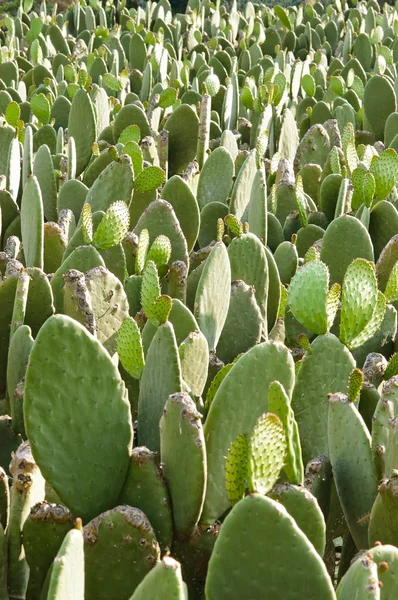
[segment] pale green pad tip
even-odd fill
[[[220,517],[229,506],[228,496],[225,487],[225,463],[230,445],[241,433],[251,435],[256,421],[267,409],[267,400],[269,385],[276,380],[280,381],[290,399],[294,384],[294,361],[286,347],[282,343],[267,342],[253,347],[236,362],[219,387],[211,404],[204,428],[208,468],[207,492],[201,522],[205,524],[213,524],[216,519]]]
[[[32,453],[45,478],[72,512],[85,520],[114,505],[122,487],[128,469],[133,437],[129,403],[125,396],[125,388],[116,366],[103,346],[77,322],[65,315],[56,315],[49,318],[40,330],[31,353],[25,381],[24,414],[26,431],[32,446]]]
[[[84,551],[83,536],[80,530],[74,529],[67,533],[59,551],[53,563],[47,598],[47,600],[69,600],[73,598],[75,600],[84,600],[84,583],[85,579],[84,560]]]
[[[137,588],[130,600],[186,600],[184,585],[182,578],[180,563],[169,556],[165,556],[148,574]]]
[[[309,540],[299,528],[294,520],[280,504],[266,497],[255,494],[247,497],[237,504],[226,518],[216,541],[210,562],[206,584],[206,600],[239,600],[246,598],[257,600],[268,598],[275,600],[296,600],[299,592],[299,596],[308,600],[334,600],[335,596],[332,584],[322,560]]]

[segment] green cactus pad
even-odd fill
[[[186,339],[180,344],[179,349],[182,377],[184,381],[188,386],[196,398],[201,396],[207,380],[209,359],[209,355],[208,344],[206,339],[202,332],[197,330],[189,333]]]
[[[161,234],[155,238],[148,252],[147,257],[147,261],[153,261],[158,268],[168,264],[171,256],[171,245],[170,240],[166,236]]]
[[[217,356],[225,363],[231,362],[240,354],[245,352],[259,342],[261,337],[263,323],[263,319],[255,298],[253,287],[246,285],[244,281],[233,281],[231,288],[231,292],[230,303],[227,316],[217,347]]]
[[[192,251],[198,236],[201,221],[199,213],[199,209],[197,201],[187,182],[178,175],[174,175],[167,181],[162,189],[161,194],[162,199],[166,200],[173,208],[187,242],[188,252]]]
[[[363,224],[356,218],[348,215],[344,215],[331,222],[326,231],[322,241],[322,245],[320,255],[320,260],[326,263],[329,269],[331,283],[339,282],[342,285],[345,272],[348,267],[355,258],[363,258],[369,261],[374,261],[374,256],[372,243],[368,232]]]
[[[127,506],[120,506],[99,515],[84,527],[85,586],[85,600],[104,600],[111,597],[128,598],[145,576],[156,564],[160,556],[159,547],[152,528],[145,514],[140,509]],[[101,569],[97,569],[100,563]]]
[[[269,286],[269,269],[266,251],[264,250],[264,246],[254,234],[250,233],[245,233],[240,237],[234,239],[228,248],[228,254],[231,267],[231,273],[232,281],[238,280],[242,280],[248,285],[253,286],[257,303],[264,319],[266,317],[267,309]]]
[[[169,494],[156,454],[144,447],[137,447],[132,450],[129,470],[122,490],[117,503],[136,507],[143,511],[150,521],[163,553],[170,549],[172,540],[173,528],[172,515]]]
[[[193,534],[201,513],[205,496],[207,469],[206,464],[206,450],[200,414],[197,410],[195,404],[187,394],[183,392],[170,395],[165,405],[162,417],[160,421],[160,453],[165,479],[170,492],[175,532],[178,537],[189,537]]]
[[[391,192],[396,182],[398,173],[398,155],[394,149],[391,148],[386,150],[378,157],[373,158],[370,169],[370,173],[374,176],[375,182],[375,195],[378,200],[384,200]]]
[[[233,182],[232,178],[234,173],[234,166],[232,158],[228,150],[224,146],[214,150],[209,156],[201,170],[198,183],[197,198],[200,210],[215,199],[220,202],[226,203],[231,191]]]
[[[162,560],[154,567],[137,588],[130,600],[157,600],[161,598],[166,598],[169,600],[185,600],[187,598],[181,572],[181,565],[177,561],[170,557],[164,556]]]
[[[172,175],[183,172],[187,166],[196,156],[199,125],[199,120],[195,112],[192,107],[186,104],[181,104],[172,114],[166,124],[165,128],[168,132],[169,146],[169,170]]]
[[[68,132],[70,137],[73,137],[76,145],[76,176],[80,175],[87,165],[92,154],[92,146],[96,138],[96,123],[94,109],[90,97],[85,90],[79,88],[73,98],[72,105],[70,110],[68,122]]]
[[[384,140],[384,130],[387,119],[391,112],[395,112],[397,107],[397,103],[393,87],[387,78],[377,74],[370,78],[365,87],[363,103],[366,119],[377,140]]]
[[[298,428],[293,411],[290,405],[290,400],[281,384],[277,381],[271,383],[268,394],[268,408],[270,412],[276,414],[280,419],[284,427],[286,439],[286,457],[284,466],[284,470],[290,482],[299,485],[303,484],[304,474],[304,469]]]
[[[168,322],[159,327],[152,341],[146,356],[146,361],[140,384],[140,389],[138,410],[139,416],[139,426],[138,441],[140,445],[144,445],[156,453],[160,448],[159,423],[167,399],[170,394],[182,391],[181,369],[177,345],[173,326]]]
[[[283,505],[296,522],[298,526],[308,538],[321,557],[324,555],[326,540],[326,527],[325,520],[316,498],[305,488],[300,486],[285,484],[278,484],[269,492],[269,497]]]
[[[55,559],[54,560],[51,571],[49,573],[49,580],[47,598],[49,600],[67,600],[71,598],[78,600],[84,600],[85,596],[85,566],[82,531],[78,529],[73,529],[67,533]]]
[[[133,171],[131,158],[124,154],[118,162],[112,162],[101,172],[88,192],[86,197],[85,202],[91,205],[93,213],[100,211],[106,212],[111,205],[115,200],[122,201],[130,206],[131,197],[133,189]],[[115,197],[115,190],[117,190],[117,194]]]
[[[396,500],[398,479],[396,471],[392,473],[391,478],[382,480],[378,489],[378,494],[371,511],[369,526],[369,545],[372,546],[377,542],[384,544],[390,544],[396,546],[398,541],[398,530]]]
[[[335,596],[332,584],[322,560],[309,540],[299,528],[294,520],[280,504],[268,498],[255,494],[247,497],[235,506],[225,520],[211,557],[206,585],[206,599],[211,600],[235,600],[248,597],[259,600],[267,595],[275,600],[297,597],[298,589],[301,596],[309,600],[333,600]],[[264,558],[264,562],[260,564],[257,559],[260,554]]]
[[[21,224],[22,240],[24,247],[25,262],[27,267],[36,267],[43,268],[44,252],[43,248],[44,228],[44,222],[42,196],[37,178],[32,174],[28,179],[24,188],[21,205]]]
[[[336,393],[329,399],[328,438],[332,468],[338,494],[345,517],[351,534],[358,549],[365,549],[368,544],[368,528],[371,509],[377,494],[377,478],[373,463],[371,451],[371,437],[363,420],[354,404],[350,403],[347,397],[340,393]]]
[[[225,488],[225,460],[231,443],[242,433],[250,435],[258,417],[262,415],[267,409],[267,397],[269,385],[275,380],[280,381],[290,398],[294,383],[294,366],[292,357],[284,346],[279,343],[268,342],[256,346],[250,350],[237,361],[224,379],[219,387],[211,404],[204,428],[206,443],[208,470],[208,480],[205,504],[201,521],[207,524],[212,524],[228,508],[229,504]],[[244,403],[240,402],[242,397],[246,399]]]
[[[124,369],[133,377],[140,380],[144,366],[144,356],[140,331],[136,322],[132,317],[128,316],[124,320],[118,332],[117,339],[117,349],[120,361]]]
[[[32,451],[46,479],[73,513],[87,519],[116,502],[128,469],[129,455],[133,436],[129,404],[125,398],[124,385],[115,366],[103,346],[78,323],[66,316],[57,315],[50,318],[40,330],[31,353],[25,383],[24,413],[26,431],[32,445]],[[68,355],[73,356],[77,350],[79,356],[77,362],[65,360]],[[57,338],[60,345],[59,352],[54,351]],[[52,444],[52,454],[47,453],[48,444]],[[76,422],[85,423],[85,427],[77,426]],[[52,410],[47,410],[50,397]],[[46,383],[46,393],[42,393],[44,382]],[[90,428],[94,432],[93,437],[89,437]],[[71,388],[71,381],[76,381],[75,385]],[[116,447],[113,439],[119,440]]]
[[[209,346],[209,350],[215,350],[222,331],[227,315],[230,299],[231,273],[228,254],[223,243],[218,242],[213,248],[205,264],[197,287],[195,299],[195,308],[194,313],[200,328],[207,340]]]
[[[51,280],[51,286],[54,298],[54,305],[57,312],[63,312],[64,295],[62,289],[64,285],[64,281],[63,277],[65,273],[71,269],[76,269],[84,273],[93,268],[100,266],[104,267],[104,262],[101,256],[95,248],[91,246],[80,246],[75,249],[61,265]]]
[[[312,261],[306,263],[296,274],[290,283],[288,297],[288,304],[295,318],[305,327],[310,331],[319,335],[327,332],[331,324],[329,321],[327,313],[327,299],[329,288],[329,274],[327,266],[323,262],[317,261]]]
[[[73,527],[73,519],[69,510],[63,506],[47,503],[49,502],[40,502],[32,507],[29,515],[24,524],[23,531],[23,544],[29,568],[29,579],[27,592],[27,596],[33,600],[40,600],[41,593],[46,577],[48,571],[66,535]]]
[[[187,243],[177,219],[176,215],[171,205],[167,202],[163,200],[158,200],[151,203],[142,214],[134,230],[138,236],[143,229],[148,229],[151,245],[158,235],[164,235],[168,237],[170,241],[172,249],[169,264],[177,260],[183,261],[188,265],[189,260],[188,255]]]
[[[292,407],[294,411],[299,429],[304,465],[313,458],[322,455],[329,456],[329,452],[327,436],[327,426],[329,409],[327,395],[342,390],[346,390],[350,374],[355,365],[355,361],[347,348],[332,333],[317,337],[311,344],[311,353],[307,353],[300,366],[292,399]]]
[[[366,600],[380,600],[380,592],[377,565],[369,555],[362,555],[353,563],[340,582],[336,592],[337,600],[350,600],[356,595],[360,594],[361,599]]]
[[[116,276],[104,267],[99,266],[92,269],[86,273],[85,280],[90,298],[95,322],[96,336],[104,346],[111,356],[116,352],[117,344],[117,333],[129,311],[128,301],[123,286]]]

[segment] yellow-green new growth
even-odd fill
[[[120,361],[123,367],[130,375],[136,379],[140,379],[141,377],[145,362],[140,330],[135,320],[130,316],[125,318],[118,332],[117,345],[117,349]]]
[[[231,445],[228,451],[225,467],[225,481],[228,498],[231,505],[233,506],[244,497],[247,484],[248,470],[249,444],[249,440],[248,436],[244,434],[240,434]]]
[[[92,217],[91,204],[85,203],[82,210],[82,231],[84,243],[88,245],[92,243],[93,237],[93,221]]]
[[[152,260],[158,268],[168,264],[171,254],[171,250],[172,250],[170,241],[168,237],[162,234],[157,236],[150,248],[146,260],[148,261]]]
[[[136,274],[142,274],[143,270],[144,270],[147,258],[147,254],[149,246],[149,233],[147,229],[143,229],[139,236],[138,244],[136,252],[135,269]]]
[[[117,201],[110,206],[98,226],[91,243],[98,249],[105,250],[117,245],[122,242],[128,232],[130,219],[128,206],[122,201]]]
[[[249,459],[249,473],[248,486],[251,493],[257,492],[265,495],[270,491],[276,482],[283,467],[285,462],[286,450],[286,437],[283,425],[280,419],[277,415],[270,413],[264,413],[257,421],[250,440]]]
[[[224,219],[225,223],[230,230],[233,235],[237,237],[241,237],[243,233],[243,228],[242,223],[238,220],[236,216],[232,214],[228,214]]]
[[[356,402],[359,396],[364,380],[364,373],[358,368],[356,368],[351,371],[349,379],[348,388],[348,398],[350,402]]]
[[[166,295],[160,296],[161,292],[157,267],[153,261],[148,261],[145,267],[143,274],[141,293],[141,301],[142,307],[147,317],[156,328],[167,321],[171,311],[172,305],[172,299]]]

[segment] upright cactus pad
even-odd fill
[[[31,352],[26,378],[24,405],[25,427],[32,446],[32,452],[44,476],[72,512],[79,515],[85,520],[113,504],[117,499],[127,472],[133,435],[128,402],[125,397],[124,385],[109,355],[102,345],[78,323],[66,316],[57,315],[50,318],[41,329]],[[50,456],[47,451],[48,443],[53,448]],[[77,350],[78,360],[72,359]],[[115,447],[113,439],[117,439],[119,443]],[[55,351],[56,345],[58,339],[59,349]]]
[[[236,599],[250,597],[260,600],[266,593],[276,599],[297,597],[297,590],[307,598],[333,600],[335,596],[332,584],[322,560],[309,540],[299,528],[283,506],[267,497],[256,494],[248,496],[236,505],[226,519],[217,541],[210,561],[206,587],[206,596],[209,600]],[[260,564],[257,559],[260,554],[265,562]]]

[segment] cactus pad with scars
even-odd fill
[[[68,531],[73,528],[73,519],[69,510],[63,506],[49,503],[44,501],[36,504],[32,507],[29,515],[24,524],[23,531],[23,544],[29,568],[29,579],[27,593],[27,597],[39,600],[42,588],[46,578],[47,573]]]
[[[172,514],[169,494],[156,454],[144,447],[135,447],[132,451],[128,473],[122,490],[117,503],[140,508],[148,518],[153,528],[163,553],[171,547],[173,528]]]
[[[145,514],[137,508],[121,505],[103,513],[88,523],[84,528],[85,586],[85,600],[104,600],[114,598],[128,598],[145,576],[156,564],[160,557],[159,546],[152,528]]]
[[[350,600],[360,592],[362,600],[380,600],[381,591],[379,585],[377,565],[370,556],[365,554],[361,556],[353,562],[348,570],[340,582],[336,592],[337,600]]]
[[[396,546],[398,542],[398,525],[396,499],[398,491],[398,473],[394,470],[389,479],[383,479],[380,484],[377,497],[373,505],[370,517],[369,528],[369,545],[371,546],[378,542],[385,544],[390,544]]]
[[[45,490],[45,481],[32,455],[29,442],[25,441],[19,446],[13,455],[10,465],[10,470],[13,480],[10,496],[9,520],[7,530],[8,560],[8,589],[10,596],[25,597],[29,574],[29,569],[22,546],[22,531],[31,508],[38,502],[44,500]]]
[[[32,452],[46,479],[73,513],[87,519],[112,505],[118,496],[127,472],[133,435],[129,404],[125,397],[124,384],[108,353],[99,342],[78,323],[65,316],[57,315],[50,318],[40,330],[32,350],[26,375],[24,405],[25,427],[32,446]],[[67,356],[74,356],[76,351],[79,359],[68,363]],[[48,444],[52,445],[52,454],[47,453]],[[47,409],[50,401],[52,410]],[[87,434],[93,431],[92,438]]]
[[[92,269],[86,273],[85,279],[94,317],[96,335],[98,339],[112,356],[116,351],[117,343],[117,333],[123,321],[128,314],[129,310],[128,301],[123,287],[118,278],[104,267],[99,266]]]
[[[189,537],[194,531],[201,513],[205,496],[207,472],[205,443],[200,414],[191,398],[185,392],[170,395],[165,405],[163,415],[160,421],[160,451],[164,474],[170,493],[176,535],[180,537]]]
[[[225,520],[216,542],[210,562],[206,586],[206,599],[211,600],[237,600],[244,597],[261,598],[265,595],[277,600],[297,598],[297,591],[308,600],[333,600],[335,596],[332,584],[322,560],[309,540],[283,506],[267,497],[256,494],[248,496],[235,505]],[[258,556],[263,556],[263,562],[258,562]]]

